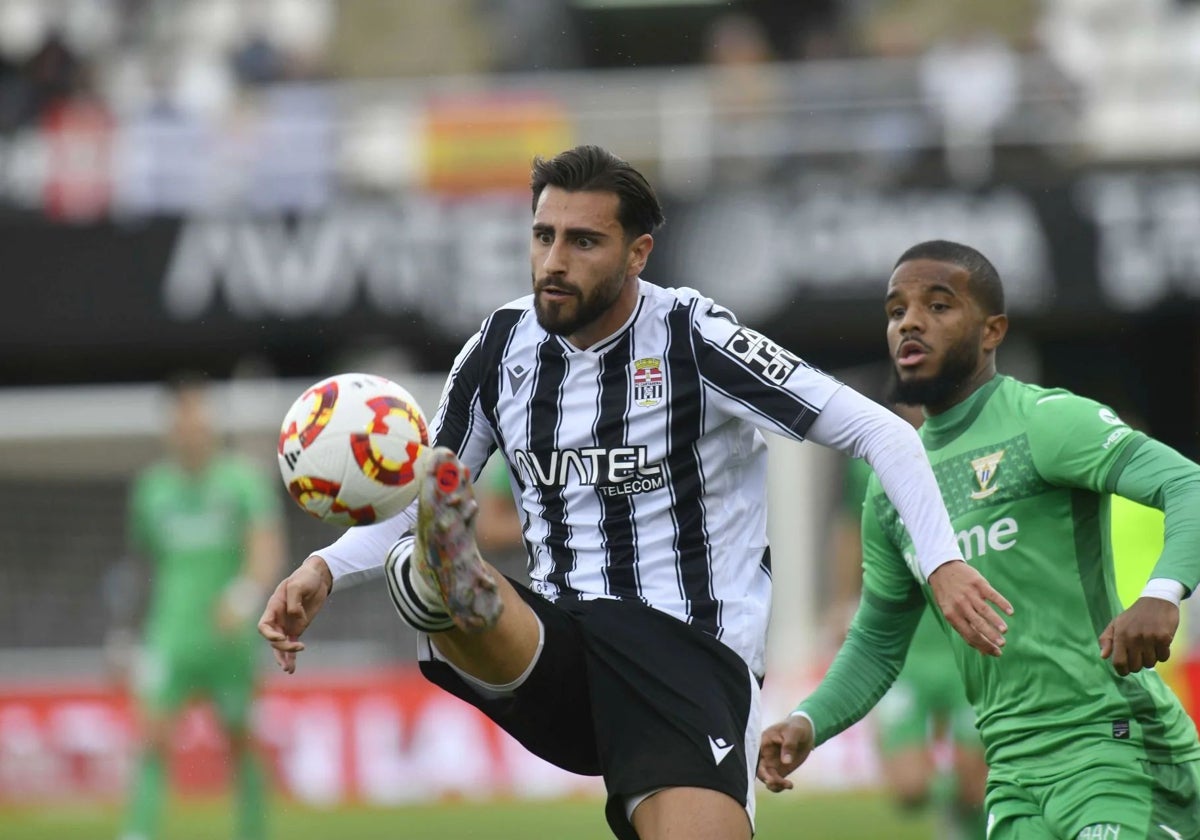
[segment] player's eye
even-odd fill
[[[594,246],[595,243],[593,239],[589,237],[577,237],[576,242],[577,246],[583,249],[588,249]]]
[[[543,245],[550,245],[553,241],[553,234],[545,231],[535,232],[534,237],[537,242]]]
[[[939,301],[935,301],[930,304],[930,309],[935,312],[944,312],[950,308],[949,304]]]
[[[896,306],[898,307],[891,307],[888,311],[888,315],[890,319],[895,320],[903,317],[905,313],[905,308]]]

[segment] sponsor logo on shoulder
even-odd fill
[[[1000,463],[1005,455],[1005,449],[979,457],[972,461],[971,465],[980,489],[970,494],[970,499],[981,500],[993,495],[999,488],[998,484],[993,483]]]
[[[1105,451],[1129,434],[1133,430],[1128,427],[1116,429],[1109,435],[1102,447]]]
[[[760,333],[752,329],[741,327],[725,343],[724,348],[743,363],[747,367],[775,385],[783,385],[797,367],[804,363],[800,358]]]

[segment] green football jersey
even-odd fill
[[[1015,764],[1024,774],[1050,774],[1119,740],[1140,747],[1151,761],[1178,761],[1200,758],[1195,728],[1179,702],[1152,670],[1121,678],[1099,654],[1098,636],[1121,609],[1115,586],[1109,534],[1109,498],[1127,461],[1146,439],[1098,403],[1061,390],[1047,390],[998,375],[964,402],[926,421],[920,431],[964,558],[1014,604],[1002,657],[986,657],[971,649],[946,623],[939,610],[932,610],[950,640],[994,775]],[[912,542],[876,478],[871,479],[864,514],[864,589],[892,602],[905,599],[919,580]]]
[[[171,462],[158,463],[141,474],[133,485],[129,511],[131,540],[135,549],[146,556],[153,564],[151,601],[146,623],[146,637],[149,644],[170,651],[199,650],[216,640],[215,615],[217,599],[242,570],[248,532],[254,526],[272,521],[279,516],[279,499],[272,486],[259,471],[233,456],[214,459],[202,473],[193,476]]]

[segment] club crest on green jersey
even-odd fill
[[[970,494],[972,499],[983,499],[987,498],[1000,489],[1000,485],[991,482],[996,476],[996,470],[1000,468],[1000,462],[1004,460],[1004,449],[982,456],[971,462],[971,467],[976,473],[976,479],[979,483],[979,490]]]
[[[970,499],[979,500],[989,497],[999,489],[999,485],[992,483],[1006,450],[1000,450],[995,452],[985,455],[971,461],[971,465],[979,485],[980,489],[970,494]]]

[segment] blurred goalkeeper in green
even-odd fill
[[[1200,748],[1195,725],[1152,667],[1167,658],[1179,623],[1179,603],[1200,583],[1200,466],[1131,427],[1106,407],[1061,389],[1044,389],[996,373],[995,353],[1007,330],[1002,284],[993,266],[975,249],[934,240],[912,247],[897,261],[885,298],[888,344],[895,371],[893,401],[922,406],[927,417],[920,431],[965,559],[1010,597],[1013,607],[1002,657],[982,657],[951,636],[951,643],[984,746],[989,770],[985,805],[989,840],[1110,840],[1200,838]],[[863,598],[845,642],[819,687],[786,719],[763,734],[757,775],[774,792],[792,787],[786,778],[814,748],[865,716],[896,678],[928,597],[914,575],[915,559],[905,527],[872,478],[863,515]],[[1112,493],[1165,511],[1165,546],[1139,598],[1124,612],[1117,595],[1108,526]]]
[[[236,792],[235,833],[237,840],[265,839],[265,781],[249,732],[257,654],[255,622],[271,583],[278,575],[283,554],[279,501],[275,486],[257,467],[222,451],[210,419],[207,388],[198,379],[176,385],[167,442],[171,455],[137,476],[128,505],[131,542],[137,556],[147,561],[152,588],[141,648],[134,669],[134,685],[140,709],[141,752],[134,776],[123,840],[155,839],[169,791],[168,772],[172,722],[190,699],[208,700],[227,737]]]

